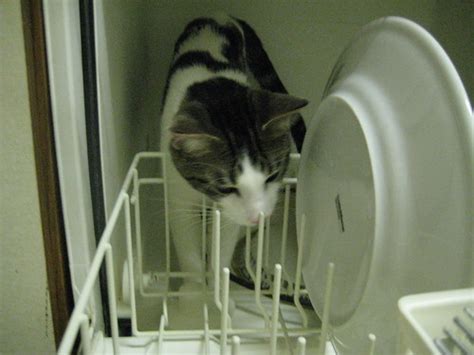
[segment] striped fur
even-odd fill
[[[301,146],[305,130],[303,121],[297,111],[307,104],[306,100],[296,98],[289,95],[277,75],[259,39],[251,27],[242,20],[222,16],[218,18],[200,18],[189,23],[176,42],[173,59],[166,84],[162,115],[162,149],[170,154],[169,191],[171,210],[171,227],[181,268],[186,271],[195,270],[199,263],[199,248],[191,252],[190,244],[197,243],[193,238],[199,239],[199,229],[192,233],[184,229],[181,219],[200,202],[199,191],[222,205],[224,214],[237,225],[256,224],[260,210],[270,216],[275,205],[280,182],[287,168],[292,134],[298,150]],[[228,243],[222,243],[221,258],[224,266],[228,266],[237,237],[226,237]],[[180,208],[184,201],[190,201],[185,209]]]

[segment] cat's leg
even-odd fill
[[[188,327],[197,329],[203,326],[204,320],[204,304],[206,300],[205,295],[203,291],[206,286],[204,278],[201,276],[203,271],[202,254],[201,219],[199,215],[200,210],[190,205],[186,207],[190,211],[185,211],[177,209],[173,212],[170,211],[170,224],[174,244],[179,263],[180,271],[186,273],[194,273],[197,275],[191,277],[187,276],[183,278],[183,282],[179,288],[180,295],[177,300],[179,309],[178,316],[173,317],[171,327],[180,328],[184,324]]]
[[[178,174],[174,169],[170,169],[168,188],[169,213],[170,219],[170,229],[172,238],[177,254],[180,270],[183,272],[202,272],[202,230],[201,207],[202,198],[200,193],[191,188]]]
[[[193,324],[188,324],[192,327],[197,327],[202,325],[203,319],[203,307],[204,299],[202,290],[205,285],[203,277],[202,242],[201,195],[190,187],[177,173],[174,169],[170,169],[168,177],[168,195],[171,238],[178,258],[179,270],[184,273],[193,273],[196,275],[183,277],[183,282],[179,289],[180,295],[178,299],[178,307],[187,311],[182,313],[187,315],[188,320],[177,320],[178,324],[184,321],[193,320]]]
[[[242,227],[231,221],[227,219],[224,214],[223,221],[223,225],[221,234],[220,247],[220,264],[221,269],[225,267],[230,268],[233,254],[237,243],[242,236]]]
[[[202,256],[202,252],[201,219],[199,215],[200,211],[193,206],[189,206],[190,211],[178,211],[170,212],[170,227],[173,241],[177,255],[180,269],[180,271],[185,272],[202,273],[203,269]],[[197,275],[194,277],[189,277],[185,278],[197,282],[201,282],[201,276]]]

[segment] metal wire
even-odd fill
[[[289,351],[293,353],[289,339],[298,335],[297,354],[305,354],[306,341],[302,336],[319,334],[319,328],[308,328],[306,315],[300,304],[304,327],[287,328],[280,308],[281,283],[282,275],[286,274],[285,265],[288,222],[290,185],[296,184],[296,178],[285,178],[285,210],[284,214],[282,243],[280,251],[280,265],[274,265],[273,290],[262,290],[262,276],[263,264],[269,267],[270,233],[268,219],[260,212],[257,240],[256,267],[253,271],[250,260],[251,236],[249,228],[246,233],[245,266],[254,284],[254,291],[230,291],[230,269],[222,269],[220,264],[221,216],[218,206],[214,204],[212,237],[211,272],[206,271],[207,242],[207,207],[203,198],[202,217],[202,269],[194,273],[171,272],[168,199],[166,185],[167,172],[164,154],[157,152],[145,152],[136,155],[130,167],[99,244],[83,289],[80,295],[58,352],[62,354],[69,354],[79,331],[82,337],[82,348],[85,353],[90,353],[95,329],[85,314],[94,284],[98,281],[98,270],[105,261],[107,273],[108,301],[111,309],[112,341],[114,353],[119,354],[121,344],[118,329],[117,300],[115,277],[115,265],[122,261],[114,260],[111,238],[118,238],[113,233],[120,214],[124,213],[127,268],[124,275],[128,280],[128,292],[130,296],[132,335],[138,337],[149,337],[149,341],[138,346],[148,351],[153,343],[156,343],[158,354],[163,352],[163,344],[168,339],[201,339],[204,343],[204,354],[210,354],[210,341],[220,335],[220,343],[221,355],[228,351],[229,338],[232,355],[239,354],[243,343],[253,338],[266,339],[272,354],[278,354],[277,341],[279,337],[284,337]],[[168,328],[169,321],[168,298],[184,294],[169,289],[170,278],[194,277],[198,275],[203,279],[203,290],[196,293],[207,294],[205,280],[209,277],[213,277],[212,292],[212,302],[221,312],[221,323],[219,329],[210,329],[208,299],[203,305],[204,322],[202,329],[174,330]],[[143,273],[143,250],[140,209],[140,185],[162,185],[164,190],[166,267],[166,271],[149,273],[146,279]],[[231,296],[243,293],[253,294],[255,304],[265,322],[265,327],[232,329],[232,320],[228,314]],[[145,331],[138,328],[137,312],[135,291],[136,287],[143,297],[156,297],[162,299],[162,311],[158,329]],[[145,159],[158,159],[161,163],[162,176],[142,178],[137,164]],[[262,296],[272,295],[271,317],[265,308]],[[295,304],[299,304],[299,296],[306,291],[300,289],[300,274],[295,289]],[[165,286],[165,291],[155,292],[150,285],[150,280],[153,285],[161,283]],[[299,251],[297,273],[301,274],[301,255]],[[130,203],[134,209],[134,218],[132,222]],[[135,267],[139,280],[135,282]],[[137,250],[135,259],[133,244]]]

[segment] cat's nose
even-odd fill
[[[260,213],[255,213],[248,216],[248,221],[251,225],[255,225],[259,224]],[[271,216],[271,212],[265,215],[264,214],[264,219],[265,217],[269,217]]]
[[[256,217],[249,217],[248,220],[251,225],[257,225],[259,222],[259,218],[258,216]]]

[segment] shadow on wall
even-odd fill
[[[436,38],[447,53],[457,70],[460,76],[469,98],[472,106],[472,101],[474,97],[474,70],[472,64],[472,59],[474,56],[474,26],[472,25],[474,20],[474,1],[438,1],[435,6],[433,26],[431,34]]]

